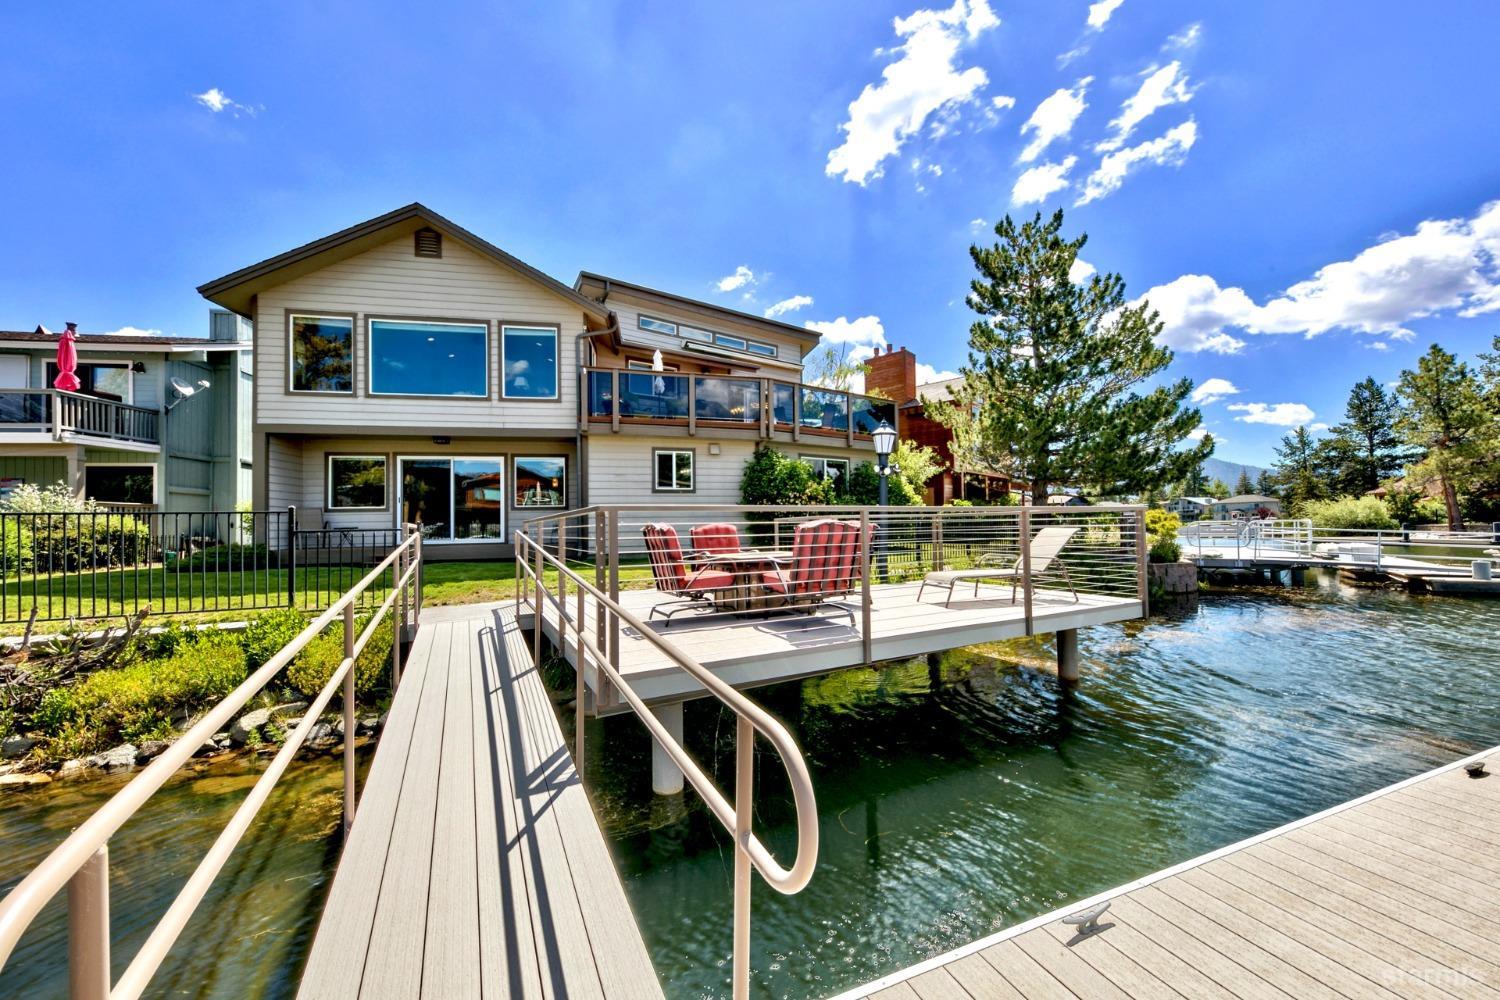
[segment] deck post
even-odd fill
[[[393,637],[391,656],[392,673],[391,678],[392,692],[399,686],[401,673],[401,645],[405,633],[406,621],[405,586],[403,581],[404,563],[407,553],[402,549],[398,554],[392,568],[393,578],[397,591],[395,617],[392,623]],[[406,543],[404,528],[402,531],[401,544]]]
[[[609,561],[608,584],[608,593],[611,601],[618,606],[620,591],[619,538],[619,508],[607,511]],[[612,668],[618,674],[620,663],[621,619],[611,609],[608,639],[608,651]],[[608,681],[601,679],[596,697],[600,698],[600,704],[613,704],[614,698]]]
[[[535,613],[533,633],[533,662],[540,665],[541,661],[541,644],[543,629],[543,578],[545,570],[544,546],[541,541],[535,542],[536,556],[534,596],[534,607]]]
[[[870,547],[871,537],[871,524],[868,508],[861,508],[860,517],[861,585],[861,632],[863,660],[866,665],[873,661],[873,645],[872,624],[873,618],[870,577],[873,570]]]
[[[344,793],[343,798],[343,831],[346,839],[352,829],[356,807],[355,772],[355,704],[356,670],[354,662],[355,627],[354,600],[351,596],[345,606],[343,616],[344,640],[344,657],[349,665],[343,681],[343,713],[344,735],[343,760]]]
[[[652,791],[658,795],[676,795],[682,793],[684,788],[684,777],[683,773],[659,742],[652,740]],[[667,730],[673,740],[679,745],[683,743],[684,725],[683,702],[654,706],[651,711]]]
[[[583,777],[585,762],[585,732],[586,712],[585,653],[584,636],[585,590],[581,585],[576,591],[576,605],[575,688],[575,706],[574,713],[575,735],[575,769],[581,782]]]
[[[71,1000],[108,1000],[111,988],[110,932],[108,866],[108,846],[102,844],[68,882],[68,927],[69,993]]]
[[[1024,603],[1024,635],[1029,636],[1034,635],[1033,608],[1033,588],[1030,547],[1031,534],[1030,527],[1030,506],[1023,505],[1020,510],[1019,538],[1022,566],[1022,584]]]
[[[605,563],[603,558],[606,535],[605,530],[605,513],[601,510],[595,510],[594,541],[595,588],[603,592],[605,585]],[[603,607],[596,607],[596,626],[595,645],[605,649],[607,645]]]
[[[1137,584],[1143,618],[1149,615],[1149,592],[1147,562],[1146,522],[1144,509],[1136,512],[1135,522],[1137,574]]]
[[[733,929],[733,1000],[749,1000],[749,979],[752,881],[750,856],[745,846],[750,840],[753,813],[754,729],[747,716],[738,715],[736,733],[735,848]]]
[[[1056,632],[1056,641],[1058,672],[1059,681],[1068,686],[1076,685],[1080,680],[1078,642],[1078,634],[1076,629],[1064,629]]]

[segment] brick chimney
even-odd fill
[[[914,354],[905,348],[889,348],[883,353],[878,352],[868,362],[867,389],[877,389],[899,405],[916,399],[916,359]]]

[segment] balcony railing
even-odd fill
[[[150,444],[159,444],[159,413],[154,410],[55,389],[0,389],[0,433],[30,432],[60,440],[72,436],[86,436],[111,440]]]
[[[756,429],[761,437],[770,437],[775,432],[789,433],[795,440],[803,435],[842,437],[848,441],[867,440],[882,420],[895,424],[895,406],[893,402],[836,390],[757,377],[679,374],[670,372],[593,368],[585,370],[584,419],[586,423],[634,424],[687,426],[692,433],[699,427]]]

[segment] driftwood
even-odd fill
[[[47,690],[74,682],[78,677],[113,665],[128,647],[151,611],[148,606],[125,618],[120,629],[105,628],[100,635],[86,635],[72,626],[61,634],[36,641],[33,636],[37,610],[34,606],[20,644],[0,657],[0,708],[17,719],[31,714]]]

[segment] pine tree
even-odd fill
[[[1060,234],[1064,216],[1060,209],[1045,223],[1040,215],[1018,227],[1007,215],[994,227],[998,241],[990,247],[972,246],[969,252],[979,275],[972,283],[968,304],[981,317],[970,327],[970,353],[963,384],[955,394],[959,407],[978,406],[976,425],[987,453],[1008,455],[1029,486],[1034,502],[1043,504],[1053,485],[1096,484],[1107,495],[1137,494],[1182,479],[1212,453],[1212,437],[1183,447],[1202,420],[1199,411],[1185,404],[1194,384],[1187,378],[1146,390],[1143,385],[1171,364],[1172,352],[1154,341],[1164,324],[1148,304],[1126,305],[1123,280],[1116,274],[1095,274],[1082,284],[1071,281],[1070,271],[1087,237],[1065,240]]]
[[[1249,495],[1255,493],[1255,487],[1252,481],[1247,468],[1242,465],[1237,481],[1235,489],[1236,495]]]
[[[1317,474],[1316,446],[1306,427],[1301,425],[1290,434],[1283,437],[1279,446],[1275,449],[1278,461],[1275,470],[1275,477],[1282,489],[1282,497],[1295,514],[1307,500],[1324,498],[1325,492]]]
[[[1480,381],[1465,363],[1459,362],[1455,356],[1435,344],[1418,361],[1417,369],[1402,371],[1396,394],[1405,407],[1396,426],[1410,444],[1428,449],[1426,457],[1413,472],[1416,478],[1437,478],[1441,487],[1450,530],[1461,530],[1464,522],[1457,498],[1460,488],[1469,489],[1495,457],[1485,453],[1480,443],[1488,439],[1495,418],[1488,408]]]
[[[1210,495],[1220,499],[1225,499],[1230,495],[1228,485],[1222,480],[1215,477],[1209,488]]]
[[[1274,496],[1275,484],[1271,471],[1262,469],[1257,478],[1255,492],[1261,495],[1268,496]]]
[[[1397,399],[1372,377],[1367,377],[1352,388],[1347,401],[1344,422],[1332,428],[1325,452],[1332,490],[1336,494],[1362,494],[1374,489],[1400,469],[1404,462],[1400,436],[1396,432],[1396,420],[1399,408]]]

